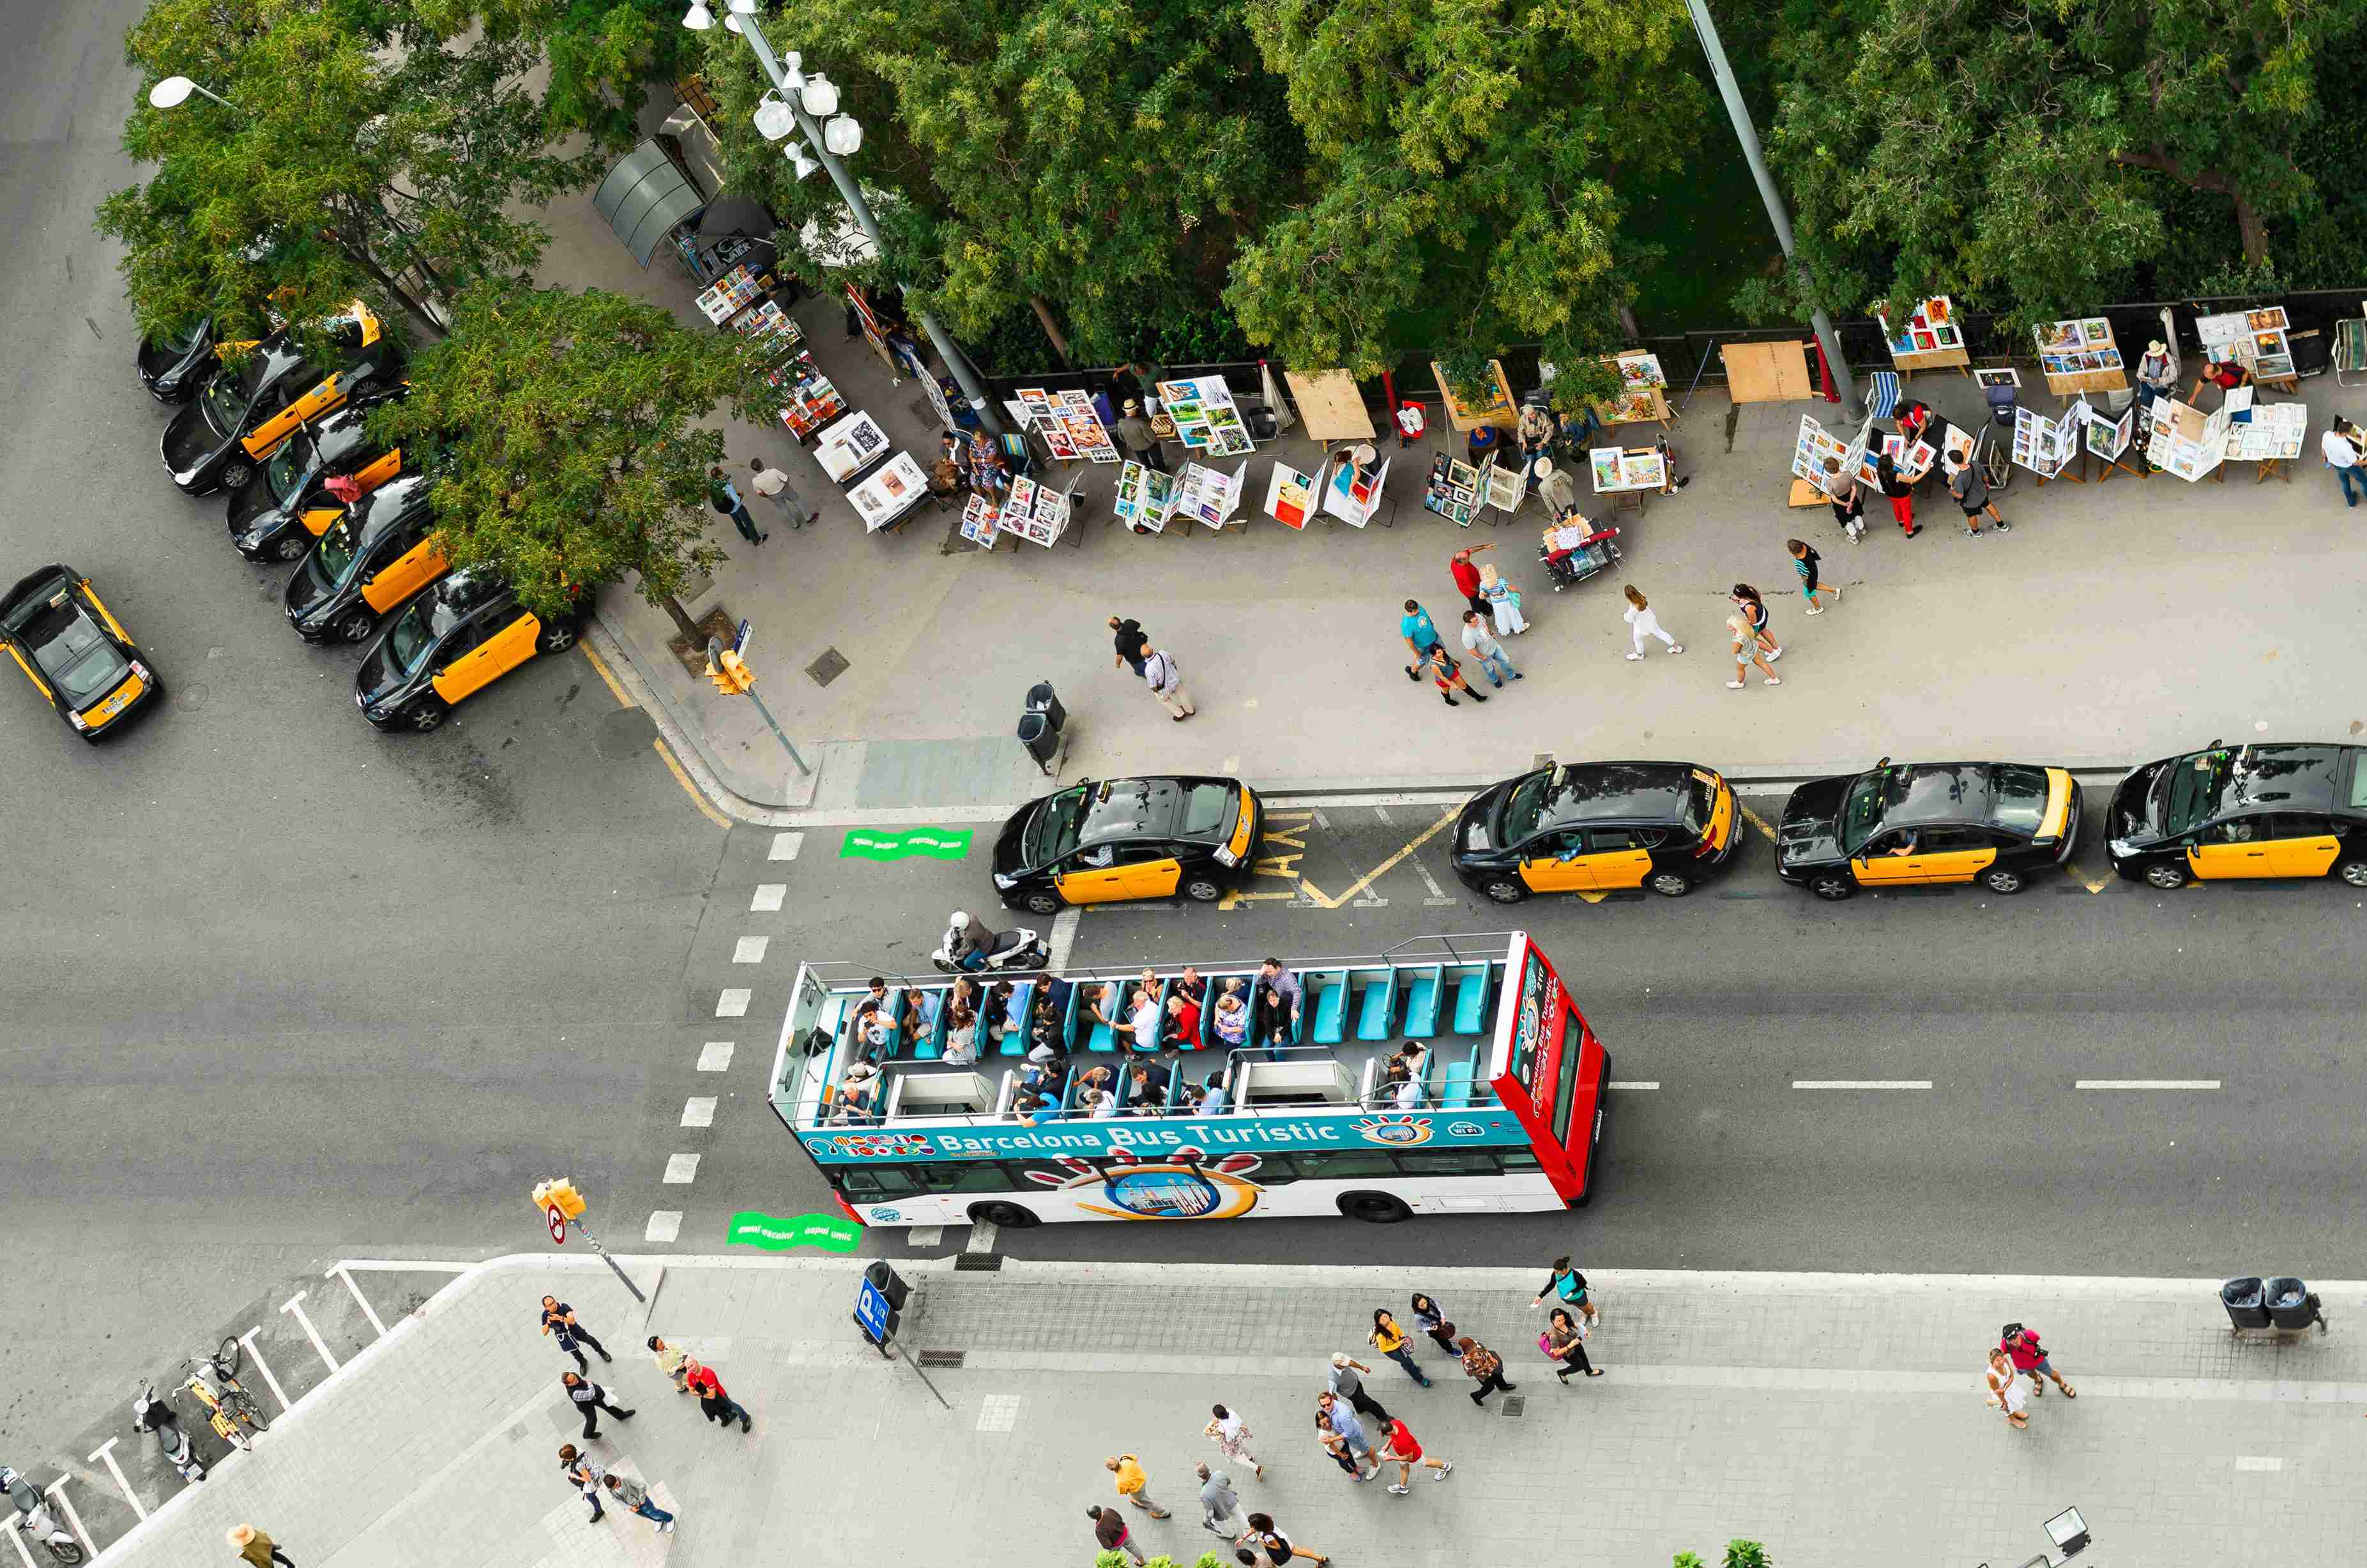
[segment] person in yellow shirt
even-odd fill
[[[1374,1315],[1374,1329],[1368,1340],[1377,1351],[1400,1365],[1421,1386],[1431,1387],[1431,1380],[1422,1372],[1408,1346],[1408,1335],[1387,1309],[1376,1309]]]
[[[1170,1511],[1159,1506],[1148,1495],[1146,1475],[1137,1457],[1129,1453],[1104,1460],[1104,1468],[1115,1474],[1116,1492],[1133,1506],[1145,1510],[1154,1518],[1170,1517]]]

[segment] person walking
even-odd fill
[[[1195,1473],[1202,1483],[1200,1494],[1204,1528],[1230,1540],[1239,1541],[1247,1532],[1246,1521],[1240,1516],[1239,1498],[1227,1473],[1221,1471],[1213,1471],[1204,1462],[1195,1465]]]
[[[1409,598],[1404,604],[1400,623],[1400,634],[1415,659],[1419,662],[1431,649],[1444,645],[1427,610],[1416,600]],[[1417,682],[1421,679],[1419,664],[1405,666],[1409,679]]]
[[[753,1431],[752,1418],[745,1409],[729,1397],[713,1367],[686,1358],[685,1366],[686,1389],[698,1396],[702,1414],[708,1421],[718,1423],[727,1431],[733,1420],[739,1421],[744,1435]]]
[[[598,1437],[597,1421],[599,1413],[605,1411],[622,1421],[629,1421],[635,1413],[633,1409],[620,1409],[608,1403],[607,1391],[576,1373],[570,1372],[562,1374],[562,1385],[567,1391],[572,1403],[581,1410],[583,1419],[583,1439],[588,1440]]]
[[[1591,1321],[1598,1317],[1597,1310],[1590,1301],[1588,1283],[1584,1276],[1572,1267],[1572,1258],[1566,1255],[1554,1260],[1550,1266],[1548,1278],[1531,1303],[1533,1308],[1539,1307],[1549,1295],[1581,1312]]]
[[[1458,1341],[1455,1326],[1433,1298],[1423,1292],[1413,1292],[1410,1301],[1410,1309],[1418,1329],[1429,1336],[1439,1348],[1450,1356],[1459,1355]]]
[[[1818,594],[1829,594],[1837,603],[1842,596],[1842,590],[1836,586],[1820,585],[1818,574],[1820,557],[1813,548],[1802,540],[1792,539],[1785,542],[1802,581],[1802,591],[1808,607],[1806,613],[1814,616],[1823,612],[1818,602]]]
[[[633,1478],[608,1473],[602,1481],[606,1490],[631,1513],[651,1520],[658,1534],[672,1533],[675,1528],[674,1515],[658,1507],[651,1498],[644,1483]]]
[[[790,520],[793,531],[818,520],[819,513],[807,505],[793,486],[787,474],[777,467],[769,467],[760,459],[751,459],[752,488],[775,506]]]
[[[1726,684],[1729,689],[1744,689],[1749,670],[1755,665],[1765,676],[1764,685],[1772,686],[1783,684],[1758,648],[1757,635],[1745,613],[1738,608],[1727,621],[1733,639],[1733,651],[1736,661],[1736,677]]]
[[[588,1345],[606,1362],[613,1362],[613,1358],[605,1348],[601,1341],[578,1323],[571,1306],[549,1295],[542,1297],[540,1318],[541,1333],[554,1336],[561,1352],[573,1357],[580,1371],[588,1376],[588,1362],[578,1346]]]
[[[1900,476],[1896,459],[1886,449],[1877,457],[1876,471],[1878,486],[1890,502],[1894,517],[1907,538],[1914,538],[1920,530],[1913,519],[1913,484]]]
[[[1494,687],[1501,688],[1507,676],[1515,681],[1525,677],[1513,666],[1500,643],[1489,630],[1488,616],[1475,609],[1466,611],[1461,640],[1467,652],[1478,659],[1481,667]]]
[[[1427,674],[1433,679],[1446,707],[1459,706],[1453,693],[1459,691],[1475,703],[1484,704],[1489,699],[1470,687],[1457,662],[1442,645],[1432,648],[1422,664],[1417,667],[1417,674]]]
[[[1855,472],[1843,475],[1840,460],[1828,457],[1824,461],[1825,487],[1835,518],[1852,542],[1860,542],[1864,527],[1863,516],[1864,505],[1863,496]]]
[[[1645,641],[1648,636],[1657,638],[1670,653],[1682,653],[1683,648],[1662,627],[1650,608],[1646,596],[1632,585],[1625,585],[1624,594],[1629,605],[1623,618],[1631,628],[1633,648],[1625,657],[1630,661],[1639,661],[1644,657]]]
[[[1489,608],[1482,594],[1479,571],[1473,559],[1476,554],[1492,549],[1492,542],[1457,550],[1450,559],[1450,573],[1457,591],[1464,594],[1468,608],[1484,613]]]
[[[1272,1517],[1263,1512],[1250,1514],[1247,1518],[1254,1539],[1253,1544],[1279,1566],[1300,1557],[1318,1565],[1329,1564],[1331,1559],[1309,1547],[1293,1541],[1279,1532]]]
[[[1147,1562],[1143,1553],[1132,1540],[1130,1528],[1117,1510],[1092,1505],[1087,1510],[1087,1517],[1093,1522],[1095,1540],[1103,1551],[1124,1551],[1138,1567]]]
[[[1733,585],[1732,598],[1746,613],[1750,619],[1756,640],[1771,662],[1780,659],[1784,649],[1774,642],[1770,629],[1772,618],[1770,610],[1759,590],[1748,584],[1738,583]]]
[[[2361,449],[2353,437],[2357,427],[2338,415],[2320,439],[2324,462],[2334,472],[2348,507],[2356,507],[2361,495],[2367,495],[2367,468],[2362,468]],[[2354,485],[2360,494],[2354,495]]]
[[[1114,668],[1122,667],[1129,669],[1138,678],[1143,673],[1142,667],[1149,652],[1146,634],[1138,621],[1113,615],[1107,621],[1114,634]]]
[[[1104,1468],[1114,1474],[1116,1492],[1133,1506],[1146,1511],[1155,1519],[1170,1517],[1170,1511],[1159,1506],[1150,1497],[1147,1491],[1147,1477],[1137,1457],[1129,1453],[1105,1459]]]
[[[1420,1385],[1426,1388],[1432,1386],[1432,1381],[1422,1371],[1409,1347],[1409,1336],[1387,1309],[1376,1309],[1373,1315],[1374,1329],[1368,1339],[1376,1349],[1397,1363]]]
[[[1333,1353],[1329,1377],[1329,1386],[1331,1392],[1349,1403],[1360,1415],[1369,1415],[1377,1421],[1386,1422],[1388,1418],[1387,1413],[1363,1387],[1363,1375],[1370,1371],[1370,1368],[1343,1353]]]
[[[719,466],[710,466],[708,497],[714,510],[730,518],[744,540],[760,546],[769,537],[759,529],[732,483]]]
[[[1382,1460],[1399,1463],[1400,1470],[1399,1481],[1387,1489],[1392,1494],[1404,1495],[1410,1493],[1410,1471],[1416,1462],[1432,1471],[1433,1482],[1443,1482],[1454,1469],[1453,1462],[1441,1458],[1425,1457],[1422,1448],[1402,1420],[1393,1420],[1388,1425]]]
[[[1518,590],[1505,579],[1491,562],[1480,566],[1481,594],[1488,603],[1493,617],[1496,633],[1501,637],[1524,633],[1529,628],[1522,610],[1522,597]]]
[[[2003,1413],[2009,1425],[2020,1430],[2028,1426],[2025,1384],[2002,1346],[1988,1351],[1988,1365],[1985,1375],[1988,1391],[1987,1403]]]
[[[1196,713],[1196,708],[1185,688],[1180,665],[1163,649],[1146,653],[1140,673],[1155,699],[1166,709],[1174,722],[1183,722]]]
[[[605,1467],[590,1456],[580,1452],[574,1444],[563,1444],[558,1451],[560,1466],[566,1480],[576,1488],[592,1509],[586,1524],[597,1524],[604,1516],[601,1483],[606,1474]]]
[[[1980,532],[1978,518],[1984,511],[1991,518],[1997,532],[2010,532],[2010,527],[1999,513],[1978,464],[1962,460],[1951,469],[1948,488],[1963,514],[1968,536],[1977,537]]]
[[[1171,472],[1161,446],[1148,419],[1143,416],[1138,400],[1127,397],[1123,405],[1123,414],[1116,427],[1116,434],[1127,455],[1141,462],[1150,469],[1163,474]]]
[[[1244,1417],[1221,1403],[1212,1405],[1212,1418],[1204,1430],[1206,1435],[1217,1442],[1221,1453],[1228,1459],[1250,1463],[1257,1479],[1263,1480],[1263,1468],[1262,1462],[1248,1448],[1251,1434]]]
[[[1590,1378],[1603,1375],[1591,1366],[1583,1346],[1590,1331],[1584,1317],[1575,1317],[1568,1309],[1557,1307],[1549,1315],[1547,1326],[1540,1336],[1540,1347],[1548,1358],[1561,1363],[1557,1378],[1565,1387],[1572,1371],[1580,1371]]]
[[[1365,1482],[1373,1477],[1366,1471],[1346,1435],[1332,1419],[1331,1411],[1336,1408],[1353,1423],[1353,1415],[1342,1406],[1326,1405],[1318,1409],[1314,1416],[1314,1426],[1319,1440],[1331,1459],[1354,1482]]]
[[[2018,1323],[2008,1323],[2002,1329],[1999,1347],[2006,1351],[2015,1369],[2028,1380],[2034,1396],[2044,1397],[2045,1380],[2052,1380],[2067,1398],[2077,1399],[2076,1391],[2053,1369],[2050,1358],[2041,1344],[2039,1333]]]
[[[275,1563],[283,1568],[294,1568],[293,1562],[275,1543],[269,1536],[250,1524],[243,1523],[231,1528],[227,1534],[228,1543],[238,1549],[238,1557],[257,1568],[272,1568]]]
[[[1463,1367],[1477,1386],[1469,1396],[1475,1405],[1483,1405],[1488,1395],[1493,1392],[1512,1392],[1518,1387],[1504,1380],[1501,1359],[1471,1336],[1464,1335],[1456,1341]]]

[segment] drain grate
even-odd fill
[[[805,671],[818,685],[825,687],[850,667],[850,662],[832,646],[807,666]]]
[[[1516,1394],[1505,1396],[1502,1407],[1504,1416],[1509,1419],[1523,1417],[1525,1406],[1525,1396]]]
[[[991,1253],[975,1253],[967,1251],[957,1255],[954,1265],[956,1271],[999,1271],[1002,1265],[1002,1255]]]
[[[917,1357],[918,1364],[923,1367],[958,1369],[964,1365],[966,1352],[959,1350],[922,1350]]]

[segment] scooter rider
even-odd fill
[[[964,971],[975,971],[983,969],[995,947],[996,934],[966,912],[956,910],[951,914],[945,941],[947,957]]]

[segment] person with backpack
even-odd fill
[[[1578,1310],[1592,1323],[1599,1315],[1590,1301],[1586,1278],[1572,1267],[1572,1258],[1566,1255],[1553,1261],[1547,1279],[1532,1303],[1533,1308],[1541,1306],[1547,1295],[1557,1296],[1566,1304]]]
[[[710,466],[708,497],[714,510],[730,518],[742,538],[751,544],[761,545],[768,538],[758,528],[732,483],[719,466]]]
[[[1505,1381],[1501,1358],[1469,1335],[1457,1339],[1463,1368],[1478,1385],[1469,1396],[1475,1405],[1483,1405],[1489,1394],[1494,1392],[1513,1392],[1518,1386]]]
[[[1583,1317],[1575,1317],[1566,1309],[1557,1307],[1550,1313],[1547,1326],[1539,1336],[1539,1349],[1549,1358],[1560,1363],[1557,1378],[1565,1387],[1572,1371],[1579,1371],[1591,1378],[1603,1375],[1601,1370],[1591,1366],[1583,1346],[1590,1331]]]

